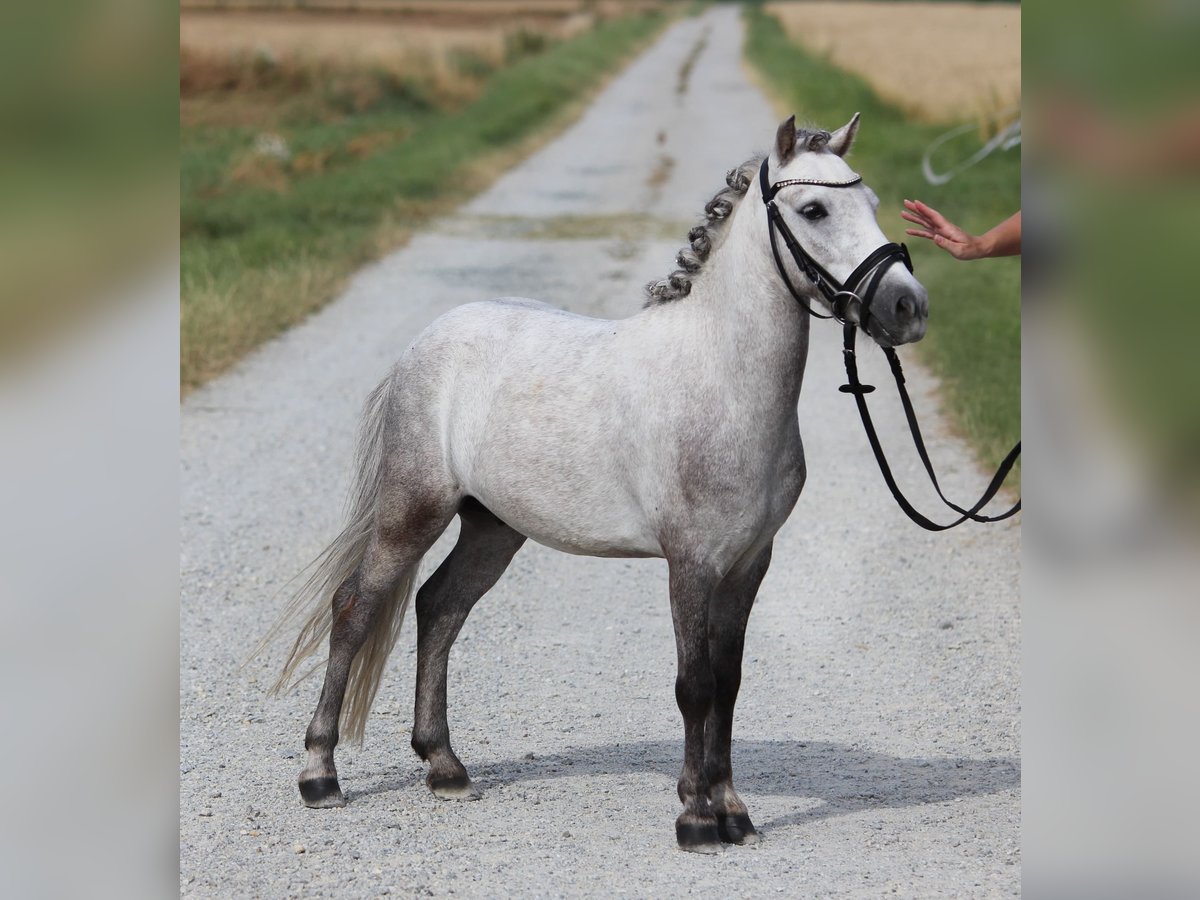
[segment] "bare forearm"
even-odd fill
[[[998,257],[1019,255],[1021,251],[1021,212],[1019,211],[977,238],[980,251],[979,257]]]

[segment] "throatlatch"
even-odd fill
[[[805,250],[787,225],[774,199],[780,189],[793,185],[812,185],[835,188],[849,187],[862,182],[860,175],[844,181],[829,181],[813,179],[790,179],[770,184],[767,158],[759,169],[759,182],[768,217],[768,231],[775,264],[791,295],[808,314],[816,318],[837,320],[843,327],[843,355],[848,381],[838,390],[853,395],[868,439],[885,482],[899,506],[914,523],[930,531],[944,531],[970,521],[985,523],[1006,520],[1021,509],[1020,499],[1008,510],[996,515],[984,515],[980,512],[995,496],[1020,454],[1021,444],[1019,440],[1002,462],[979,500],[968,509],[951,502],[942,491],[924,443],[907,389],[900,361],[893,346],[882,347],[890,365],[915,447],[936,493],[946,506],[960,516],[946,525],[935,522],[916,510],[899,488],[888,464],[869,411],[866,396],[876,387],[862,383],[857,371],[856,338],[858,327],[866,331],[871,303],[880,282],[892,265],[901,261],[911,273],[913,266],[906,245],[892,242],[877,248],[858,265],[844,283],[840,283]],[[815,311],[791,282],[777,245],[777,231],[799,268],[829,302],[831,314],[826,315]],[[857,323],[851,317],[850,302],[858,300]],[[865,290],[858,291],[865,281]]]

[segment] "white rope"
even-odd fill
[[[927,182],[932,185],[943,185],[962,172],[980,162],[997,149],[1009,150],[1021,143],[1021,120],[1018,118],[988,141],[977,151],[965,160],[942,173],[934,172],[930,160],[935,151],[950,140],[977,129],[977,124],[969,123],[953,128],[936,138],[926,149],[922,159],[922,171]],[[1020,111],[1015,108],[1002,113],[1001,117]]]

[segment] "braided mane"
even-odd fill
[[[726,172],[726,187],[717,192],[705,207],[705,221],[692,228],[687,235],[689,246],[680,250],[676,257],[677,269],[661,279],[648,282],[645,287],[647,307],[677,300],[687,296],[691,291],[694,277],[700,272],[713,249],[720,241],[733,211],[749,189],[765,155],[761,154],[747,160],[739,166]],[[795,147],[814,151],[823,150],[832,136],[828,131],[812,129],[797,129]]]

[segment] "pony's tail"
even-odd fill
[[[375,529],[377,504],[382,484],[386,413],[392,394],[395,377],[391,375],[377,386],[366,402],[356,454],[355,477],[346,503],[346,525],[330,545],[307,567],[312,573],[286,606],[280,618],[255,649],[255,656],[280,632],[299,621],[303,622],[282,671],[270,690],[273,695],[279,695],[321,667],[319,663],[295,679],[299,666],[326,645],[332,626],[333,597],[340,586],[358,570]],[[413,591],[418,566],[416,562],[404,571],[391,598],[384,603],[365,643],[351,664],[339,730],[341,736],[361,744],[367,719],[389,655],[398,638]]]

